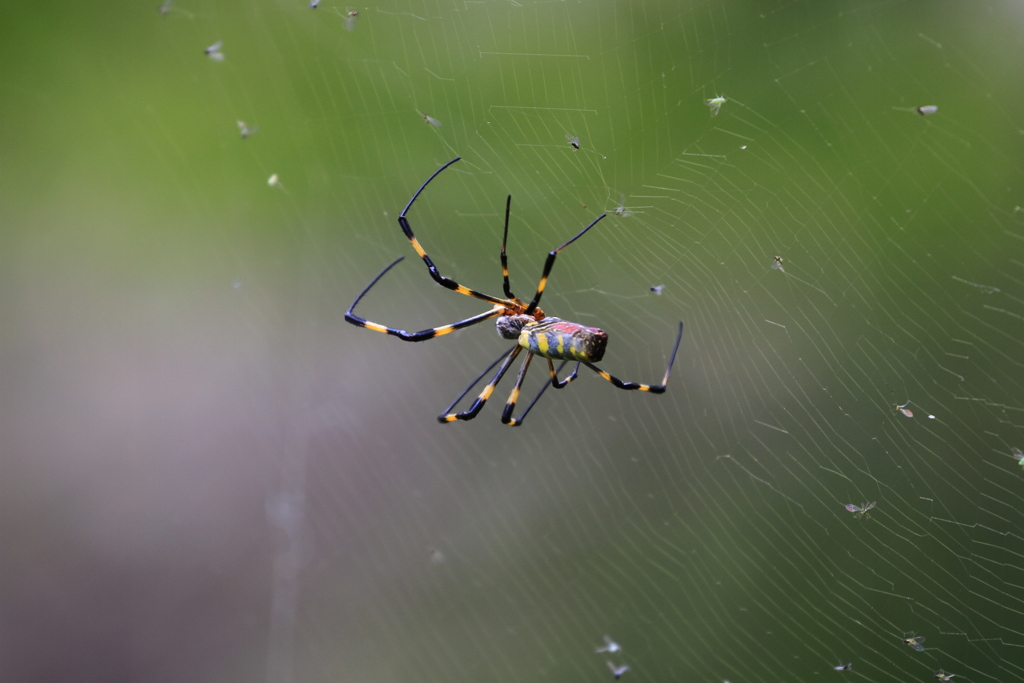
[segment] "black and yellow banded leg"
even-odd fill
[[[548,363],[551,380],[551,386],[557,389],[561,389],[562,388],[571,382],[578,376],[579,362],[577,362],[576,366],[571,374],[564,380],[558,380],[557,372],[560,372],[569,361],[563,361],[556,372],[551,359],[547,359]]]
[[[501,309],[486,312],[476,316],[448,325],[412,332],[386,326],[366,320],[351,313],[346,314],[345,319],[352,324],[360,327],[394,336],[404,341],[413,342],[420,342],[432,339],[495,317],[501,314]]]
[[[678,336],[663,379],[662,383],[657,385],[650,385],[632,382],[625,382],[604,371],[592,364],[584,361],[583,364],[611,383],[617,388],[627,390],[636,390],[659,394],[664,393],[683,333],[683,323],[680,322]]]
[[[476,417],[489,398],[495,387],[507,371],[511,364],[523,349],[522,346],[516,345],[508,355],[498,371],[492,379],[484,388],[480,394],[467,411],[456,413],[447,412],[437,417],[439,422],[444,423],[452,422],[456,420],[470,420]]]
[[[607,215],[602,214],[575,236],[559,247],[549,253],[546,259],[541,279],[534,297],[525,311],[525,315],[531,315],[539,303],[558,253],[578,239]]]
[[[416,332],[409,332],[368,321],[353,312],[355,307],[367,292],[394,266],[405,257],[399,257],[380,272],[359,294],[349,308],[345,315],[346,321],[357,326],[397,337],[405,341],[414,342],[426,341],[478,323],[502,314],[503,308],[497,306],[491,310],[455,323]]]
[[[515,347],[513,347],[508,350],[503,352],[486,368],[473,380],[445,410],[443,414],[449,414],[459,403],[486,375],[512,352]]]
[[[518,398],[522,384],[532,359],[535,354],[533,352],[529,352],[521,367],[515,384],[504,408],[501,418],[501,423],[516,426],[522,423],[522,417],[516,419],[512,417]]]
[[[521,426],[529,413],[547,389],[552,386],[556,388],[563,388],[577,377],[579,367],[578,363],[569,377],[562,381],[557,380],[557,375],[570,361],[563,361],[556,371],[551,360],[547,358],[552,381],[544,384],[522,414],[518,418],[514,418],[507,423],[511,426]]]
[[[432,261],[420,244],[412,231],[406,216],[413,203],[432,180],[449,166],[460,160],[457,156],[434,172],[413,196],[398,218],[401,228],[414,249],[426,265],[433,280],[442,286],[453,291],[498,305],[503,305],[507,303],[500,298],[485,294],[463,286],[451,279],[441,275]]]

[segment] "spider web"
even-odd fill
[[[25,14],[3,49],[17,60],[0,112],[25,139],[7,146],[5,214],[16,238],[5,280],[13,293],[4,353],[13,391],[4,411],[14,475],[32,483],[6,495],[7,519],[32,518],[36,535],[70,539],[49,582],[35,579],[42,555],[24,540],[10,573],[33,588],[10,604],[33,616],[11,650],[22,672],[145,672],[148,679],[252,677],[270,680],[593,680],[623,663],[638,680],[804,681],[818,674],[886,681],[927,680],[940,669],[968,681],[1024,680],[1024,474],[1010,450],[1023,444],[1024,98],[1019,75],[1022,17],[1014,4],[744,2],[740,3],[385,2],[352,10],[331,0],[244,5],[178,1],[164,17],[150,7],[69,8],[60,24]],[[413,230],[444,276],[500,296],[499,252],[505,195],[513,195],[509,255],[513,292],[529,300],[548,252],[604,211],[610,215],[560,255],[541,303],[547,314],[606,329],[611,340],[602,368],[628,381],[659,382],[681,319],[687,327],[666,395],[620,392],[587,370],[566,390],[549,390],[520,429],[498,423],[513,371],[475,421],[439,426],[434,418],[505,345],[489,322],[419,345],[348,326],[342,316],[353,296],[396,255],[407,256],[359,305],[367,320],[415,331],[485,311],[486,304],[435,287],[396,224],[398,213],[430,172],[457,155],[408,213]],[[38,611],[28,598],[49,593],[65,584],[70,608]],[[32,636],[59,632],[81,645],[56,657]],[[82,113],[74,126],[50,107],[58,94]],[[522,396],[530,399],[547,376],[535,362]],[[605,633],[623,649],[595,655]],[[75,49],[92,71],[77,83]],[[133,644],[127,654],[115,648],[130,625]],[[924,638],[920,653],[902,642],[912,633]],[[223,62],[202,54],[220,40]],[[726,98],[714,118],[704,100]],[[867,516],[843,508],[876,502]],[[100,627],[82,633],[83,612]]]

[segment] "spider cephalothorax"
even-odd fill
[[[473,419],[480,411],[516,357],[525,349],[527,354],[501,417],[503,424],[520,425],[548,385],[561,389],[575,379],[581,362],[617,388],[663,394],[681,339],[684,325],[680,322],[678,335],[662,383],[651,385],[622,381],[592,364],[602,360],[609,336],[603,330],[545,315],[538,305],[558,253],[583,235],[607,214],[602,214],[574,237],[549,253],[534,297],[528,304],[517,298],[510,290],[506,252],[511,196],[507,197],[504,235],[500,256],[503,275],[503,298],[477,292],[441,275],[414,235],[406,216],[415,200],[439,173],[460,159],[456,158],[439,168],[415,193],[399,216],[399,224],[414,249],[424,262],[433,280],[448,289],[492,304],[493,308],[480,314],[452,324],[411,333],[368,321],[352,312],[362,297],[394,266],[405,257],[400,257],[384,268],[356,298],[345,314],[346,320],[355,325],[413,342],[426,341],[495,317],[498,334],[508,340],[516,340],[516,345],[504,352],[466,389],[438,419],[441,423]],[[551,380],[547,382],[519,418],[512,417],[526,372],[534,355],[546,358]],[[501,362],[501,367],[469,408],[463,412],[451,412],[461,399],[494,367]],[[556,374],[570,361],[577,362],[574,371],[562,381]],[[552,360],[563,360],[557,371]]]
[[[520,314],[512,314],[500,315],[495,322],[497,331],[502,338],[510,340],[517,340],[525,324],[534,321],[533,317]]]

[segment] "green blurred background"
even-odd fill
[[[5,680],[291,681],[594,680],[611,676],[605,660],[631,666],[626,680],[790,681],[840,675],[878,681],[930,680],[939,668],[965,681],[1024,680],[1024,471],[1011,456],[1024,422],[1024,6],[1015,2],[383,2],[374,6],[178,0],[162,14],[154,2],[11,4],[0,7],[0,307],[2,598],[0,676]],[[440,426],[434,418],[504,346],[489,322],[428,343],[411,345],[345,324],[344,309],[385,263],[407,256],[359,305],[366,319],[411,330],[453,322],[487,307],[434,286],[395,222],[407,199],[436,168],[457,155],[464,159],[436,179],[409,214],[417,235],[445,276],[497,295],[504,196],[513,194],[509,249],[513,291],[528,298],[548,251],[621,202],[630,215],[610,216],[560,256],[542,303],[549,314],[607,329],[611,340],[602,368],[631,381],[659,380],[681,319],[687,326],[668,393],[661,396],[620,392],[590,373],[544,398],[521,429],[499,424],[508,378],[476,421]],[[855,519],[843,506],[873,501],[871,518]],[[606,633],[624,647],[614,655],[594,654]],[[523,394],[533,396],[546,374],[536,363]],[[921,653],[900,642],[913,631],[927,638]],[[719,94],[728,100],[714,118],[703,101]],[[221,40],[223,62],[203,54]]]

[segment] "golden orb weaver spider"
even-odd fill
[[[406,216],[414,202],[436,176],[461,158],[456,157],[434,172],[415,193],[399,216],[399,224],[414,249],[426,265],[433,280],[445,288],[493,304],[493,308],[483,313],[451,324],[415,332],[409,332],[368,321],[354,313],[354,309],[370,289],[392,268],[405,258],[401,256],[384,268],[357,296],[345,314],[345,319],[351,324],[412,342],[422,342],[494,318],[499,335],[508,340],[516,340],[516,345],[503,353],[469,385],[437,419],[442,423],[475,418],[514,360],[526,348],[527,354],[501,417],[502,423],[518,427],[548,387],[562,388],[574,380],[582,363],[619,389],[664,393],[683,333],[683,322],[679,323],[679,332],[662,383],[653,385],[622,381],[594,365],[603,358],[608,337],[605,331],[546,315],[538,306],[557,255],[598,223],[607,214],[602,214],[574,237],[549,253],[534,297],[528,304],[515,296],[510,289],[506,249],[511,197],[507,198],[503,241],[500,255],[505,299],[477,292],[441,275],[414,235]],[[520,390],[531,360],[536,355],[547,359],[550,378],[519,418],[513,416]],[[501,367],[468,409],[462,412],[451,412],[472,388],[500,362]],[[570,361],[576,361],[576,368],[563,380],[558,380],[558,373]],[[563,360],[556,371],[552,360]]]

